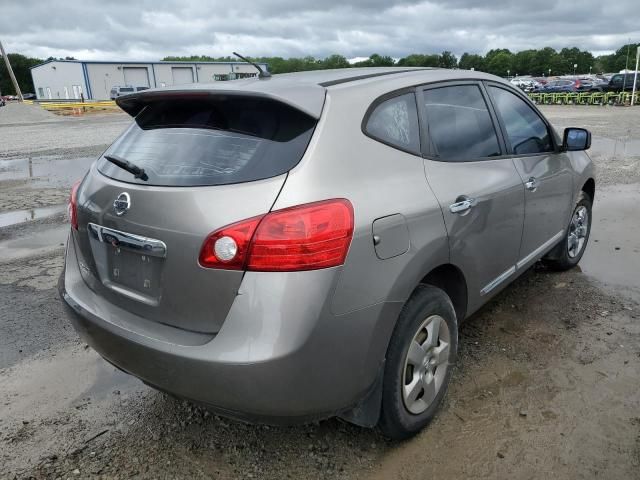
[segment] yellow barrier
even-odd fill
[[[630,104],[632,95],[631,92],[619,92],[621,93],[609,92],[605,93],[601,92],[582,92],[578,93],[572,92],[546,93],[532,93],[528,94],[529,98],[536,104],[567,104],[590,105],[626,105]],[[636,92],[634,104],[640,106],[640,92]]]
[[[39,105],[43,108],[48,110],[65,109],[101,108],[99,109],[110,108],[116,108],[117,106],[114,101],[92,101],[88,102],[40,102]]]

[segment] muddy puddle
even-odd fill
[[[49,228],[43,229],[29,234],[8,240],[0,241],[0,259],[6,261],[33,256],[48,252],[56,248],[62,248],[66,241],[69,231],[69,225],[65,224]]]
[[[53,206],[32,209],[18,210],[0,213],[0,228],[3,227],[14,225],[30,221],[37,220],[58,214],[64,213],[66,210],[66,205],[57,205]]]
[[[55,156],[45,156],[36,158],[26,158],[0,161],[0,181],[15,180],[31,180],[30,184],[34,187],[67,187],[77,180],[82,178],[89,168],[95,159],[94,157],[85,157],[70,159],[61,159]]]
[[[582,271],[608,288],[631,297],[636,301],[640,302],[640,215],[637,206],[640,201],[640,187],[636,184],[609,187],[597,191],[593,214],[593,220],[589,243],[580,264]]]

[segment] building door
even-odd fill
[[[47,94],[47,98],[50,99],[52,99],[52,93],[50,87],[46,87]]]
[[[148,69],[145,67],[123,67],[123,71],[124,75],[125,85],[129,86],[140,87],[148,87],[150,86],[148,73]]]
[[[71,98],[69,96],[69,91],[67,86],[65,86],[64,89],[65,99],[69,100],[67,99]]]
[[[73,85],[73,95],[74,99],[78,99],[80,98],[79,91],[79,86],[77,85]]]
[[[172,67],[173,84],[176,85],[194,83],[194,79],[193,70],[191,67]]]

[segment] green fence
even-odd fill
[[[529,93],[528,96],[535,104],[557,104],[561,105],[565,104],[580,105],[631,105],[632,92],[622,92],[618,93],[614,92],[563,92],[561,93]],[[640,104],[640,93],[636,91],[634,105]]]

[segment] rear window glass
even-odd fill
[[[285,104],[264,98],[232,96],[220,96],[195,99],[179,98],[155,102],[146,106],[132,125],[104,154],[119,157],[145,170],[149,181],[140,180],[102,157],[98,164],[99,171],[107,176],[124,182],[166,186],[205,186],[229,184],[260,180],[283,174],[295,166],[303,156],[316,124],[315,119]]]
[[[375,138],[393,146],[416,153],[420,152],[420,146],[418,122],[418,118],[415,97],[413,93],[407,93],[384,101],[375,108],[368,119],[366,127],[366,133]]]

